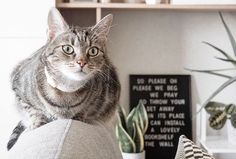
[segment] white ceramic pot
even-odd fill
[[[228,142],[232,144],[236,145],[236,128],[233,127],[230,120],[227,120],[227,128]]]
[[[144,151],[140,153],[126,153],[122,152],[122,155],[123,159],[145,159],[145,151]]]

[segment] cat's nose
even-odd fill
[[[81,67],[82,68],[88,63],[84,60],[86,59],[79,59],[77,62]]]

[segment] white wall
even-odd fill
[[[213,57],[218,54],[212,49],[202,44],[201,41],[209,41],[224,49],[232,53],[227,36],[216,12],[194,12],[172,11],[129,11],[125,10],[119,11],[112,11],[115,17],[108,48],[110,51],[110,57],[118,69],[122,86],[121,104],[128,108],[129,104],[129,98],[128,75],[131,74],[191,74],[183,70],[184,67],[201,69],[210,68],[218,68],[225,67],[225,63],[217,62]],[[23,59],[45,43],[46,18],[48,7],[52,5],[52,1],[44,0],[40,1],[24,0],[20,1],[16,0],[7,2],[8,1],[1,2],[0,15],[1,22],[0,29],[0,44],[1,48],[0,69],[1,76],[0,81],[0,95],[1,99],[0,124],[0,158],[6,158],[5,146],[9,136],[18,119],[13,106],[13,94],[10,89],[9,76],[10,72],[20,59]],[[194,73],[192,77],[193,109],[197,103],[201,103],[225,80],[212,76]],[[216,98],[220,100],[224,99],[225,102],[232,102],[236,103],[235,92],[236,84],[227,89]],[[236,13],[225,13],[225,18],[236,38]],[[108,9],[104,14],[111,12]],[[10,2],[18,4],[11,5]]]
[[[110,57],[119,70],[120,78],[122,85],[122,96],[121,101],[122,105],[128,107],[129,102],[128,74],[182,74],[180,73],[191,74],[190,72],[184,70],[184,67],[199,69],[216,69],[218,68],[233,67],[223,62],[218,62],[213,56],[221,56],[218,52],[202,43],[202,41],[210,42],[229,52],[233,57],[233,53],[228,38],[217,12],[195,12],[173,11],[118,11],[112,12],[115,16],[114,27],[113,26],[109,45]],[[192,80],[193,108],[197,103],[201,103],[225,80],[217,77],[198,73],[193,73]],[[236,102],[235,93],[236,84],[229,88],[228,88],[214,99],[220,100],[222,99],[226,102]],[[225,13],[224,16],[234,35],[236,35],[236,13]]]
[[[0,47],[1,45],[0,72],[1,76],[0,81],[0,89],[1,87],[0,96],[1,102],[0,107],[1,111],[0,112],[0,159],[6,159],[7,157],[6,145],[12,130],[16,125],[19,120],[18,114],[14,106],[14,97],[10,84],[9,80],[10,74],[16,64],[21,60],[25,58],[38,49],[46,42],[46,31],[47,15],[48,11],[54,4],[54,0],[40,0],[42,1],[34,0],[14,0],[8,1],[4,0],[0,0],[0,17],[1,21],[0,28]]]
[[[217,12],[195,12],[173,11],[111,11],[115,14],[114,28],[113,26],[109,46],[110,56],[118,69],[122,86],[121,104],[128,109],[129,105],[129,74],[192,74],[192,111],[195,116],[196,110],[196,103],[202,104],[226,79],[204,74],[192,73],[184,70],[184,68],[203,69],[217,69],[231,67],[231,65],[224,62],[220,62],[215,59],[214,56],[223,57],[217,51],[202,43],[202,41],[206,41],[212,43],[226,51],[233,56],[234,56],[229,40]],[[227,88],[214,99],[220,101],[227,103],[236,103],[236,98],[235,94],[236,90],[236,83]],[[236,38],[236,13],[232,12],[233,13],[224,13],[225,19]],[[196,121],[193,119],[193,135],[196,136]],[[220,131],[213,131],[211,128],[209,133],[217,133]],[[229,74],[236,74],[232,70]],[[225,128],[220,133],[224,134]],[[109,9],[105,14],[110,12]]]

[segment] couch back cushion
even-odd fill
[[[97,123],[93,124],[87,124],[79,121],[69,120],[57,120],[47,124],[34,130],[26,132],[22,134],[17,142],[9,152],[9,158],[12,159],[75,159],[122,159],[121,155],[115,135],[114,130],[112,124]]]

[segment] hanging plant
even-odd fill
[[[214,49],[224,57],[215,57],[216,59],[221,61],[224,62],[229,63],[233,66],[232,68],[228,68],[213,70],[206,70],[186,69],[193,72],[196,72],[205,73],[221,77],[228,79],[214,91],[202,105],[200,109],[197,113],[201,111],[204,108],[210,114],[209,123],[212,128],[216,129],[220,129],[224,126],[227,119],[230,119],[232,124],[235,129],[236,127],[236,109],[234,104],[230,104],[228,105],[221,103],[216,102],[212,102],[212,99],[228,86],[229,86],[236,81],[236,76],[230,76],[224,73],[226,71],[236,71],[236,43],[234,38],[232,34],[223,17],[222,13],[219,13],[220,18],[227,33],[231,45],[233,49],[234,55],[234,57],[230,56],[226,51],[224,51],[218,47],[208,42],[202,42],[205,44],[209,46]]]

